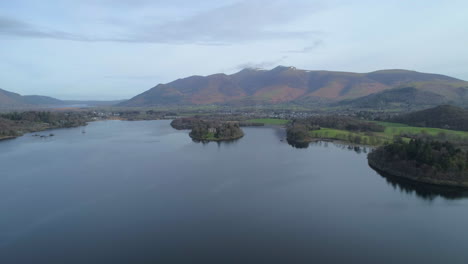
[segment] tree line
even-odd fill
[[[419,164],[426,164],[438,170],[446,171],[451,170],[464,171],[468,170],[468,151],[464,151],[457,147],[452,143],[448,142],[432,141],[427,141],[420,139],[413,139],[408,142],[406,142],[400,139],[393,143],[385,146],[384,150],[387,156],[392,159],[403,160],[411,160],[415,161]]]
[[[42,130],[52,128],[73,127],[87,124],[85,123],[90,120],[86,113],[76,112],[60,112],[38,111],[26,111],[24,112],[13,112],[0,114],[0,137],[11,137],[18,136],[24,133]]]
[[[346,134],[338,134],[339,139],[359,144],[365,144],[378,143],[379,139],[371,136],[371,132],[384,132],[385,127],[375,123],[344,116],[315,116],[309,118],[293,120],[287,127],[287,140],[291,143],[303,143],[311,140],[311,135],[310,131],[320,130],[322,127],[340,130],[350,131],[356,133],[361,132],[365,132],[369,134],[369,136],[363,136],[350,133]]]

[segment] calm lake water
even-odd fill
[[[305,149],[296,149],[281,141],[284,131],[271,128],[244,128],[245,137],[235,142],[205,144],[192,142],[187,131],[177,131],[171,128],[168,121],[106,121],[91,123],[85,128],[63,129],[39,133],[46,135],[53,132],[55,137],[43,138],[26,135],[17,139],[0,142],[0,263],[10,264],[37,263],[318,263],[468,263],[468,193],[462,190],[422,186],[381,176],[367,165],[366,155],[332,143],[316,143]]]

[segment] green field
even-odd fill
[[[356,132],[352,132],[344,130],[333,129],[327,128],[322,128],[319,130],[314,130],[309,132],[310,136],[315,139],[329,139],[338,140],[360,144],[371,145],[380,145],[385,143],[389,140],[387,138],[382,136],[369,133]]]
[[[319,130],[314,130],[309,132],[311,137],[317,139],[333,139],[362,144],[375,145],[380,145],[392,142],[395,136],[399,136],[403,134],[427,134],[433,136],[444,134],[444,138],[456,140],[468,140],[468,132],[435,128],[417,127],[413,127],[403,124],[383,122],[375,122],[385,127],[385,132],[353,132],[345,130],[341,130],[326,128],[322,128]]]
[[[444,134],[455,136],[468,137],[468,132],[443,129],[438,128],[416,127],[409,126],[404,124],[384,122],[374,122],[381,125],[385,127],[385,134],[391,136],[398,135],[402,133],[418,134],[422,133],[426,133],[433,136],[436,136],[441,133],[446,133]]]
[[[265,118],[263,119],[254,119],[246,120],[246,122],[257,123],[262,123],[266,125],[284,125],[288,123],[290,121],[283,119]]]

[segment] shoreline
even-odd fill
[[[326,142],[344,145],[361,147],[365,147],[369,148],[374,149],[379,146],[364,144],[359,144],[348,141],[338,139],[326,138],[313,138],[303,141],[289,141],[286,136],[285,140],[293,144],[298,144],[302,145],[307,144],[321,142]]]
[[[49,127],[41,129],[37,129],[29,131],[21,131],[21,134],[14,136],[12,136],[0,137],[0,141],[15,139],[26,135],[27,134],[40,132],[49,131],[47,130],[63,129],[70,128],[83,127],[87,126],[89,122],[93,122],[92,121],[88,121],[84,124],[77,125],[75,126],[57,127]]]
[[[14,139],[18,137],[25,135],[23,134],[19,136],[10,136],[0,137],[0,141],[9,140]]]
[[[193,140],[195,140],[201,142],[217,142],[230,141],[237,140],[245,136],[244,135],[243,133],[240,137],[227,138],[218,139],[214,138],[206,139],[202,139],[194,137],[189,133],[190,138]]]
[[[433,185],[439,186],[450,187],[468,188],[468,181],[462,182],[453,181],[447,180],[440,180],[432,178],[425,178],[414,176],[405,172],[394,170],[372,159],[372,157],[369,157],[372,153],[369,153],[368,157],[368,165],[378,173],[384,173],[389,175],[393,177],[401,178],[413,181],[414,182]]]

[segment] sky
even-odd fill
[[[233,0],[52,0],[16,0],[12,1],[0,1],[0,88],[22,94],[49,95],[60,99],[109,100],[130,98],[158,84],[193,75],[208,75],[221,72],[231,74],[248,67],[270,69],[278,65],[293,66],[301,69],[366,72],[383,69],[404,69],[443,74],[468,81],[468,1],[464,0],[378,0],[251,0],[247,1]]]

